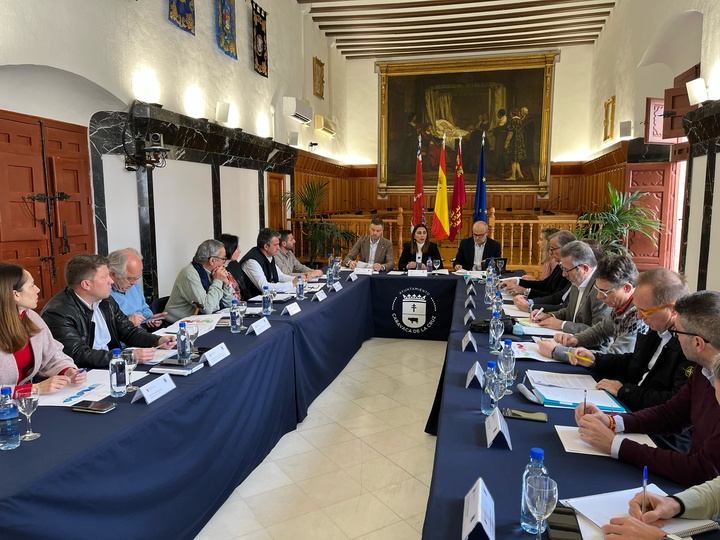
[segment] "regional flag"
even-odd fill
[[[447,189],[446,167],[445,160],[445,136],[443,136],[443,141],[441,149],[438,177],[437,191],[434,212],[434,217],[432,225],[432,233],[437,240],[441,241],[448,237],[450,228],[449,223]]]
[[[419,224],[425,224],[426,220],[425,212],[422,167],[421,136],[418,136],[418,143],[416,165],[416,171],[415,188],[413,200],[413,205],[412,226],[414,227]]]
[[[449,240],[453,242],[462,226],[462,210],[466,200],[466,196],[461,146],[462,142],[462,138],[460,138],[458,144],[455,171],[453,193],[452,204],[450,216],[450,229]]]
[[[485,143],[485,133],[483,133],[479,162],[474,207],[474,222],[481,221],[487,222],[487,204],[486,181]]]

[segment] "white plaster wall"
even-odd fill
[[[349,146],[352,156],[351,163],[361,164],[378,163],[379,117],[379,78],[375,72],[374,61],[365,59],[348,61],[347,74],[347,111],[348,135],[351,142]]]
[[[203,241],[214,237],[213,230],[213,216],[211,166],[205,164],[168,160],[165,168],[153,170],[153,180],[157,249],[157,260],[159,296],[169,295],[178,272],[182,267],[190,263],[198,245]]]
[[[106,226],[108,233],[108,252],[129,247],[140,251],[140,230],[137,210],[138,206],[136,173],[125,170],[124,156],[116,155],[106,155],[102,157],[104,176],[104,186],[106,205]]]
[[[256,239],[260,226],[258,176],[257,171],[227,167],[220,167],[220,178],[222,209],[222,231],[239,236],[239,245],[243,254],[256,245]]]

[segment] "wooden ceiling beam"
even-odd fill
[[[464,17],[441,21],[445,25],[455,25],[467,23],[480,23],[480,26],[499,26],[524,25],[531,21],[542,22],[548,21],[553,22],[563,20],[574,20],[591,17],[609,17],[611,10],[581,14],[576,13],[538,19],[533,17],[543,15],[558,15],[554,10],[545,10],[530,17],[526,15],[508,21],[509,15],[495,17],[481,16]],[[334,32],[341,30],[371,30],[381,28],[387,29],[430,26],[435,28],[439,25],[437,20],[416,20],[398,22],[394,21],[382,22],[347,22],[343,24],[319,24],[318,28],[329,36]]]
[[[395,52],[385,51],[369,51],[362,53],[342,53],[345,58],[349,60],[356,59],[379,58],[391,58],[422,55],[424,57],[438,55],[445,55],[455,53],[481,52],[486,53],[490,51],[501,53],[508,50],[515,49],[524,49],[530,51],[540,50],[545,51],[551,48],[555,48],[565,46],[572,46],[593,44],[594,40],[567,40],[545,43],[525,44],[477,46],[473,48],[465,47],[445,47],[441,49],[434,48],[406,50],[399,50]],[[447,60],[452,61],[452,57]]]
[[[603,28],[602,21],[598,21],[595,25],[585,27],[577,24],[562,24],[533,27],[528,27],[499,30],[491,28],[484,28],[479,32],[475,30],[471,32],[464,32],[460,34],[454,34],[450,39],[457,39],[474,38],[485,33],[489,33],[493,35],[528,34],[541,33],[558,30],[568,29],[571,31],[599,31]],[[371,35],[358,37],[340,37],[336,39],[335,44],[338,47],[348,45],[360,44],[372,42],[392,43],[396,42],[413,41],[420,39],[448,38],[448,34],[445,30],[440,33],[416,33],[415,35],[387,37],[375,35]]]
[[[482,13],[486,14],[484,18],[494,18],[498,19],[512,17],[526,17],[547,14],[590,12],[606,9],[613,9],[615,2],[607,2],[589,5],[570,5],[562,8],[534,9],[541,2],[512,2],[512,8],[495,6],[491,7],[432,10],[417,12],[381,13],[370,15],[351,15],[313,16],[313,21],[319,24],[331,22],[356,21],[420,18],[425,19],[434,17],[443,19],[446,24],[452,22],[451,17],[457,15],[477,15]],[[512,9],[512,13],[507,12]],[[514,11],[523,9],[524,11]]]
[[[585,4],[596,4],[585,0],[546,0],[524,1],[514,1],[510,3],[490,5],[477,5],[482,3],[478,0],[429,0],[424,2],[420,1],[396,3],[358,3],[346,2],[339,6],[331,6],[311,7],[310,14],[341,13],[371,11],[401,11],[417,9],[427,10],[431,8],[438,8],[441,13],[450,10],[459,10],[466,13],[484,13],[509,9],[531,9],[539,7],[556,7],[561,5],[576,4],[584,1]],[[454,5],[476,4],[470,7],[456,8]],[[607,2],[613,6],[615,2]],[[486,4],[490,2],[481,2]]]

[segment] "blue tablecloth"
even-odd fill
[[[0,453],[0,538],[17,539],[101,538],[190,539],[197,534],[242,480],[259,464],[283,435],[295,428],[296,420],[292,327],[278,324],[260,336],[232,335],[228,329],[220,329],[199,339],[197,345],[210,346],[225,341],[232,355],[213,367],[206,367],[188,377],[173,377],[178,388],[152,404],[130,403],[130,396],[119,399],[119,407],[105,415],[82,414],[61,407],[40,407],[33,417],[33,428],[43,436],[12,451]],[[156,376],[150,375],[141,381],[142,385]]]
[[[479,411],[480,389],[464,389],[467,372],[475,361],[479,361],[484,368],[491,356],[483,346],[480,353],[461,351],[462,334],[453,332],[448,342],[443,394],[431,487],[422,536],[427,540],[461,539],[464,497],[478,477],[483,477],[494,499],[496,523],[496,539],[531,538],[519,526],[522,472],[529,459],[529,448],[536,446],[544,449],[546,465],[552,478],[557,480],[560,498],[568,498],[641,486],[642,472],[631,465],[609,458],[565,453],[553,425],[574,425],[573,410],[546,408],[530,403],[516,391],[501,400],[500,406],[543,411],[549,415],[548,424],[508,418],[513,450],[509,450],[502,440],[498,440],[487,450],[484,429],[484,417]],[[575,372],[583,369],[564,364],[547,364],[529,361],[518,361],[519,381],[527,369]],[[651,475],[650,480],[670,494],[683,488],[661,477]],[[711,533],[701,538],[720,538],[720,533]],[[482,538],[478,530],[470,538]]]

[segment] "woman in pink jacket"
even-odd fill
[[[25,386],[36,386],[41,394],[55,392],[70,383],[79,384],[85,382],[87,376],[84,370],[80,371],[71,358],[62,352],[63,346],[53,338],[47,326],[38,314],[32,310],[37,307],[39,289],[30,273],[18,265],[9,263],[0,263],[0,345],[0,386],[15,386],[15,392]],[[32,381],[37,376],[44,380],[33,385]]]

